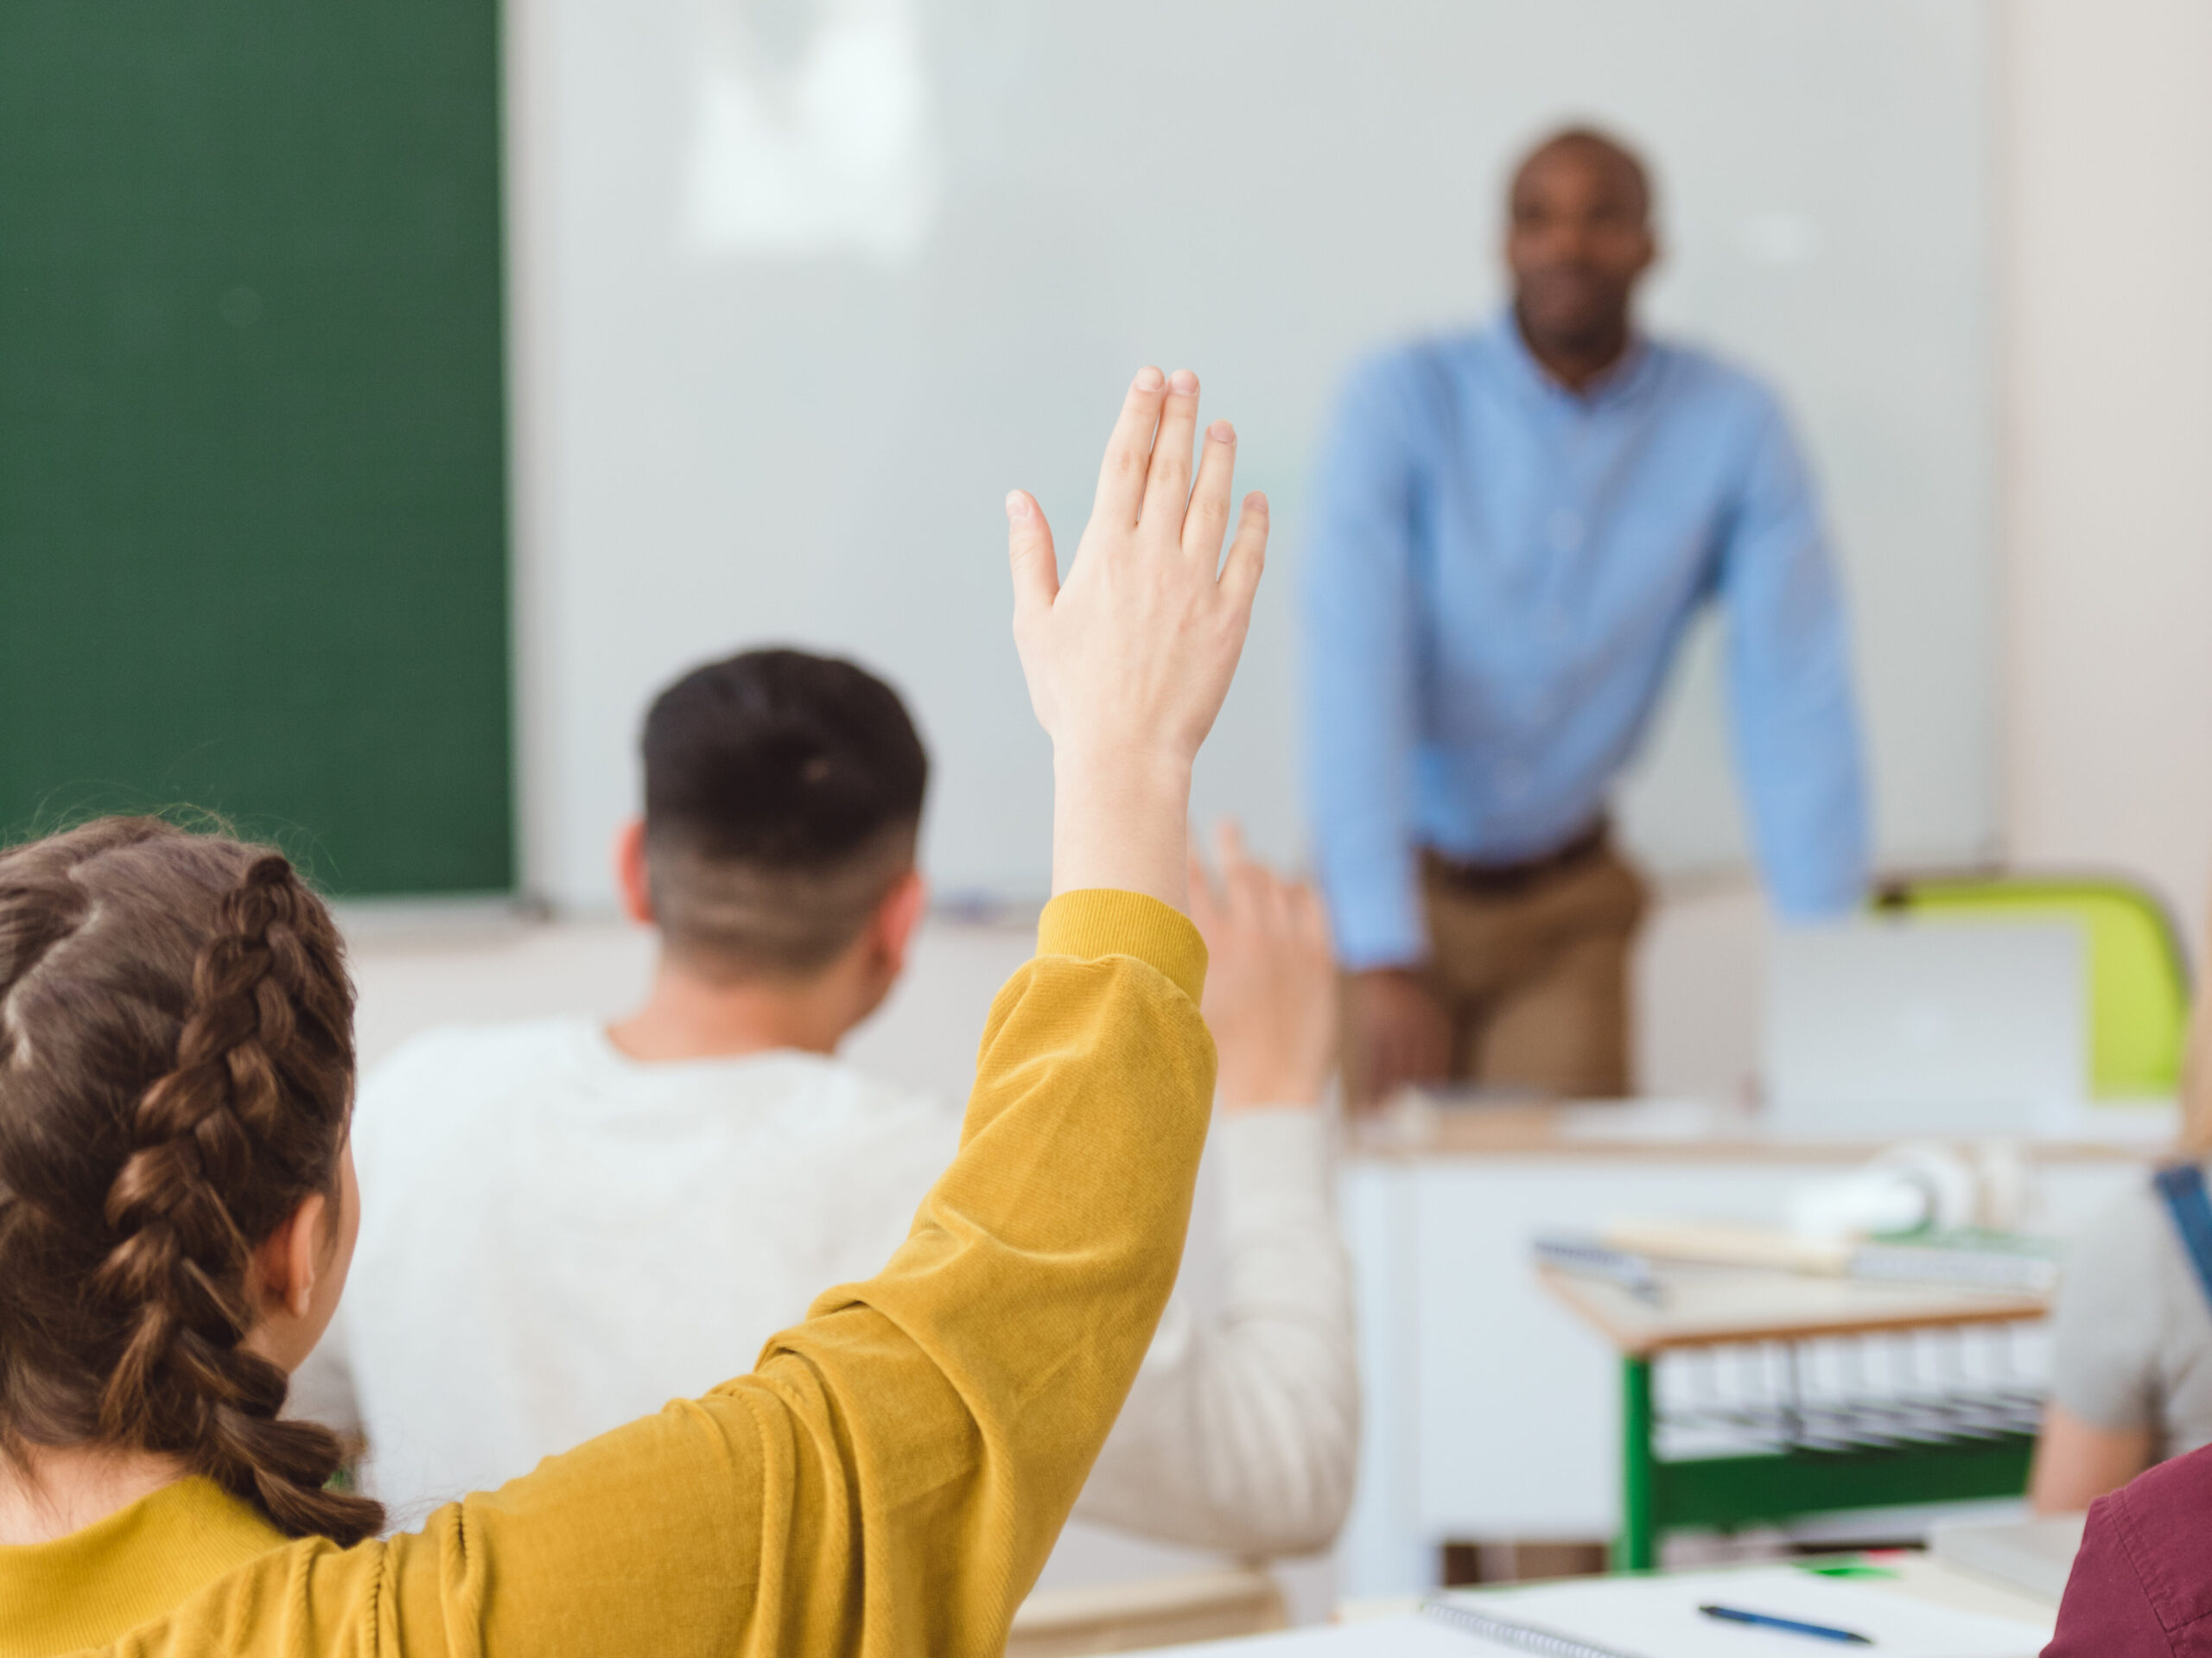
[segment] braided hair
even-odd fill
[[[0,1454],[91,1443],[167,1454],[258,1507],[283,1533],[356,1542],[381,1528],[380,1505],[326,1486],[342,1455],[337,1437],[319,1425],[280,1417],[289,1383],[283,1369],[242,1344],[255,1319],[248,1275],[251,1252],[311,1195],[327,1194],[334,1215],[353,1089],[352,988],[330,914],[276,851],[143,818],[108,818],[0,854]]]

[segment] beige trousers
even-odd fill
[[[1537,869],[1522,881],[1488,877],[1471,882],[1461,880],[1441,858],[1424,857],[1423,877],[1432,956],[1424,975],[1452,1024],[1452,1076],[1459,1082],[1569,1097],[1618,1098],[1632,1091],[1630,975],[1633,943],[1648,905],[1648,889],[1637,870],[1605,840],[1559,867]]]

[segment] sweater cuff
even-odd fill
[[[1201,1000],[1208,956],[1198,931],[1183,913],[1154,899],[1135,893],[1109,889],[1087,889],[1062,893],[1046,905],[1039,921],[1037,954],[1087,959],[1122,955],[1139,959],[1169,978],[1196,1004]]]
[[[1326,1207],[1328,1197],[1327,1125],[1319,1106],[1255,1108],[1217,1113],[1212,1132],[1224,1154],[1221,1163],[1225,1229],[1236,1230],[1242,1222],[1260,1219],[1279,1204],[1319,1203]]]

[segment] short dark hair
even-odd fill
[[[656,918],[670,949],[695,967],[721,975],[804,975],[823,969],[854,941],[893,883],[912,867],[928,776],[928,757],[906,708],[889,685],[851,662],[784,648],[755,650],[694,669],[660,693],[648,713],[642,734],[648,875]]]
[[[1630,185],[1640,216],[1649,220],[1654,207],[1656,197],[1650,171],[1637,150],[1624,140],[1593,124],[1576,124],[1555,130],[1529,149],[1516,163],[1508,191],[1509,200],[1522,178],[1538,160],[1560,151],[1573,150],[1597,155]]]

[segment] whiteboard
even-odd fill
[[[688,664],[773,640],[854,654],[907,696],[937,761],[923,856],[941,895],[1020,899],[1047,885],[1050,753],[1031,719],[1009,637],[1001,498],[1012,485],[1034,491],[1071,550],[1105,429],[1129,372],[1145,360],[1202,372],[1205,411],[1236,421],[1245,484],[1271,494],[1278,534],[1243,669],[1199,769],[1198,810],[1238,812],[1272,855],[1302,855],[1294,588],[1316,433],[1347,364],[1393,336],[1482,320],[1498,302],[1499,193],[1513,157],[1562,118],[1595,118],[1642,145],[1658,175],[1665,264],[1647,292],[1647,321],[1753,365],[1783,389],[1822,480],[1852,600],[1884,859],[1968,858],[1991,848],[1995,829],[1988,13],[1970,0],[1128,0],[1094,7],[960,0],[550,0],[512,9],[519,567],[525,865],[534,886],[567,905],[603,905],[607,837],[635,800],[634,732],[652,689]],[[1729,869],[1745,856],[1711,638],[1696,642],[1621,805],[1631,841],[1662,873]]]

